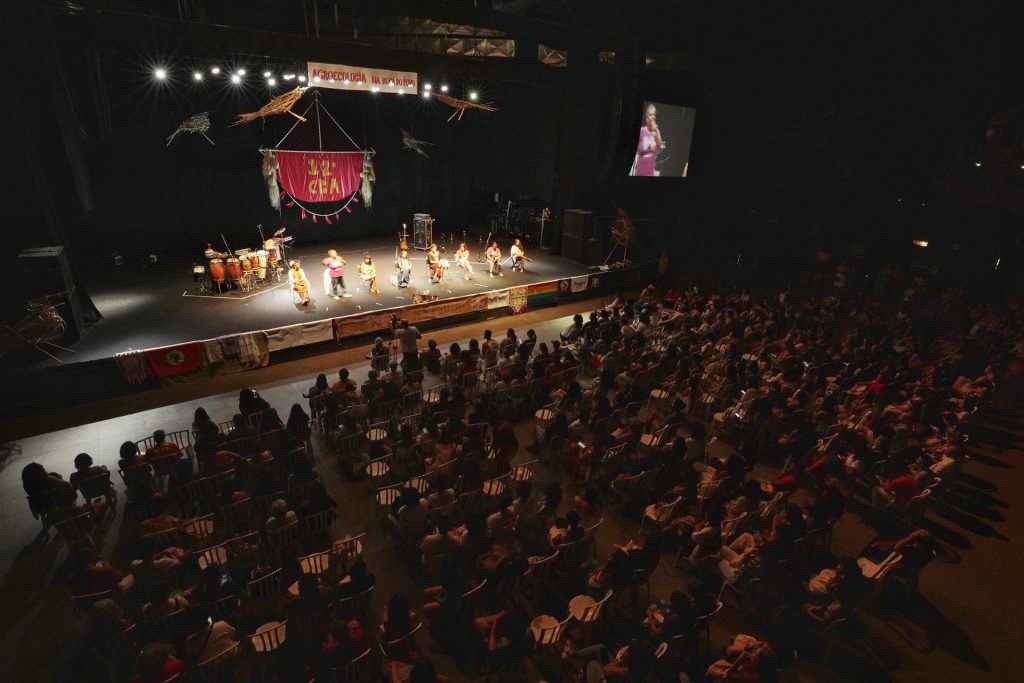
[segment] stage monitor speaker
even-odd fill
[[[433,220],[429,214],[416,213],[413,219],[413,247],[418,250],[427,250],[432,242],[432,226]]]
[[[66,251],[63,246],[26,249],[19,254],[17,261],[22,294],[26,300],[47,295],[58,295],[61,302],[56,308],[66,324],[69,331],[57,342],[64,344],[78,342],[84,330],[84,321],[79,300],[71,274]]]
[[[587,240],[596,238],[596,222],[594,212],[578,209],[565,209],[563,217],[563,225],[562,232],[563,236],[572,237],[576,237]]]

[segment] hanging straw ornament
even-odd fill
[[[449,122],[457,116],[460,121],[466,109],[478,109],[483,111],[492,112],[497,111],[497,108],[493,106],[493,103],[481,103],[458,99],[446,94],[437,93],[433,96],[438,100],[457,110],[446,120]]]
[[[402,139],[403,147],[408,150],[413,151],[424,157],[429,158],[422,146],[425,145],[432,145],[433,143],[428,142],[415,139],[412,135],[403,129],[399,128],[402,134]]]
[[[306,119],[292,111],[294,107],[308,88],[304,86],[300,86],[291,91],[275,97],[257,111],[238,115],[235,122],[230,125],[234,126],[253,121],[257,119],[280,114],[290,114],[300,121],[305,123]]]
[[[206,135],[211,126],[208,112],[202,112],[193,115],[184,120],[172,134],[167,139],[167,147],[171,143],[178,134],[185,133],[193,134],[197,133],[203,136],[212,145],[214,145],[213,141]]]

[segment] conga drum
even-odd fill
[[[210,259],[209,270],[212,280],[217,283],[223,283],[225,279],[225,268],[222,259]]]
[[[269,264],[272,268],[275,267],[280,258],[280,252],[278,244],[272,240],[267,240],[264,246],[267,253],[268,254]]]
[[[248,273],[253,271],[252,264],[248,254],[239,254],[239,261],[242,272]]]
[[[242,268],[238,258],[230,257],[232,258],[227,259],[227,266],[226,264],[227,275],[233,280],[237,281],[241,279],[242,275]]]
[[[258,250],[255,255],[256,255],[258,261],[256,270],[257,276],[260,280],[266,279],[268,266],[268,252],[265,250]]]

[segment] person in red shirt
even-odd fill
[[[77,570],[70,580],[73,589],[77,595],[88,595],[117,590],[119,583],[123,580],[125,575],[113,565],[99,558],[95,550],[90,547],[81,547],[75,555]]]
[[[873,487],[871,496],[873,512],[877,520],[879,516],[890,506],[895,505],[906,508],[912,498],[918,495],[920,491],[915,478],[905,466],[900,466],[893,473],[889,480],[883,485]]]
[[[186,663],[177,657],[174,646],[163,643],[150,643],[143,647],[136,658],[135,675],[131,678],[129,683],[163,683],[174,679],[188,669]]]
[[[145,461],[150,461],[156,458],[172,455],[180,455],[180,449],[175,443],[166,441],[166,433],[162,430],[157,429],[153,435],[154,445],[148,448],[144,456]]]

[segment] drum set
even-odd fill
[[[270,238],[263,241],[259,249],[246,248],[232,251],[208,253],[213,258],[209,259],[208,267],[194,266],[193,270],[194,278],[204,291],[222,293],[229,288],[244,292],[250,291],[255,287],[272,279],[276,282],[280,281],[287,268],[286,248],[293,238],[283,236],[285,229],[281,228]]]

